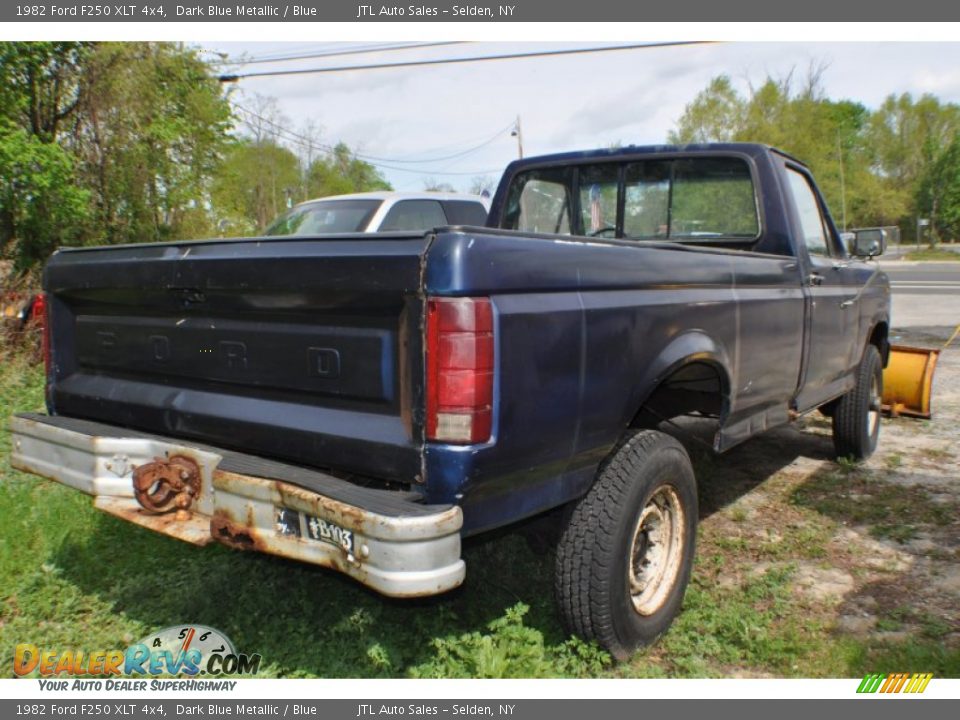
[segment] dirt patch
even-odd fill
[[[791,568],[790,581],[797,600],[835,634],[878,646],[908,646],[919,639],[955,653],[960,643],[960,347],[942,352],[934,381],[932,420],[884,419],[878,451],[867,462],[857,465],[833,461],[830,420],[816,412],[787,427],[769,432],[720,457],[711,457],[698,441],[710,439],[714,427],[706,421],[684,420],[681,431],[664,427],[684,442],[693,457],[701,487],[701,555],[722,559],[703,569],[719,587],[734,586],[776,568]],[[897,343],[939,347],[952,328],[926,328],[915,334],[898,333]]]

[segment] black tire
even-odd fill
[[[823,405],[818,408],[819,412],[825,417],[831,419],[833,418],[837,404],[840,399],[835,399]]]
[[[858,461],[868,458],[876,448],[880,430],[881,402],[883,387],[883,372],[881,356],[875,345],[867,346],[856,372],[856,383],[853,389],[837,401],[833,414],[833,438],[836,457],[851,457]]]
[[[690,460],[683,446],[675,439],[656,430],[643,430],[630,434],[602,465],[593,486],[575,506],[558,545],[554,588],[565,628],[588,640],[595,640],[618,660],[625,660],[640,646],[651,643],[664,633],[678,613],[690,575],[694,555],[698,510],[696,484]],[[654,555],[656,547],[667,548]]]

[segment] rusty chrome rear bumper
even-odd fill
[[[385,500],[374,508],[343,501],[289,482],[232,471],[221,466],[224,456],[234,454],[172,438],[153,436],[79,420],[73,428],[41,415],[24,414],[11,418],[13,450],[10,461],[15,468],[49,478],[93,496],[97,508],[136,524],[201,546],[214,540],[239,549],[260,551],[312,563],[340,571],[383,594],[397,598],[439,594],[462,584],[466,568],[460,556],[461,509],[456,506],[431,507],[410,503],[408,508],[387,497],[392,491],[363,489],[364,496],[376,501],[382,492]],[[134,498],[133,475],[136,468],[153,461],[178,456],[190,458],[200,467],[200,488],[188,512],[150,513]]]

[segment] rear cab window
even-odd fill
[[[734,156],[683,156],[643,160],[589,164],[563,168],[534,169],[520,173],[512,180],[501,227],[523,231],[604,237],[640,241],[646,240],[717,244],[749,250],[759,238],[761,229],[754,178],[746,159]]]
[[[618,164],[601,164],[580,167],[578,180],[581,233],[593,237],[616,237],[618,225],[617,216],[620,178]]]

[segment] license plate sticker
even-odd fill
[[[312,539],[331,544],[344,549],[348,552],[353,552],[354,539],[353,532],[323,519],[307,515],[305,516],[308,536]]]

